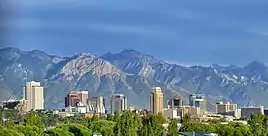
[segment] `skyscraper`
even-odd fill
[[[183,101],[181,97],[176,95],[177,96],[173,96],[168,102],[168,107],[171,108],[179,108],[183,106]]]
[[[33,109],[34,110],[40,110],[44,109],[44,92],[43,92],[44,90],[40,83],[41,82],[30,81],[32,82],[27,82],[25,87],[24,88],[24,98],[27,102],[26,107],[28,108],[26,108],[27,110],[25,111],[29,111]]]
[[[164,102],[163,104],[164,100],[163,101],[164,97],[164,96],[160,87],[154,87],[153,89],[152,87],[152,92],[150,96],[150,111],[154,114],[162,113],[164,108]]]
[[[121,94],[113,94],[111,97],[111,111],[112,115],[115,111],[117,111],[121,114],[123,111],[127,109],[127,97],[126,99],[125,95]]]
[[[65,98],[65,107],[70,107],[68,106],[75,107],[76,107],[79,102],[80,102],[84,105],[87,105],[88,95],[88,91],[73,91],[69,92]]]
[[[203,112],[207,111],[206,107],[207,108],[206,104],[207,104],[206,102],[205,95],[201,94],[191,94],[189,97],[189,105],[195,107],[200,108],[201,112]]]
[[[105,114],[105,101],[103,97],[101,96],[97,96],[99,97],[93,97],[89,98],[87,104],[88,102],[89,109],[92,111],[94,111],[94,113]]]

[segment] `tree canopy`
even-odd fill
[[[72,117],[62,118],[56,115],[50,114],[38,113],[34,111],[31,111],[24,116],[17,114],[12,114],[18,117],[13,117],[5,116],[8,118],[1,118],[2,122],[2,125],[0,125],[0,136],[62,136],[89,136],[95,133],[98,133],[104,136],[162,136],[165,130],[164,131],[163,123],[168,123],[167,132],[165,132],[168,136],[178,136],[178,124],[177,126],[178,120],[172,119],[168,121],[164,118],[162,114],[152,115],[154,114],[148,114],[145,116],[140,116],[136,114],[129,111],[125,111],[121,116],[117,111],[112,115],[108,115],[105,117],[99,117],[96,115],[90,118],[84,118],[80,115]],[[248,119],[248,125],[240,123],[234,122],[230,122],[227,124],[222,124],[217,121],[212,121],[205,123],[196,122],[192,121],[189,115],[184,116],[183,120],[182,125],[179,129],[179,131],[184,132],[207,132],[216,133],[220,136],[261,136],[268,135],[268,117],[260,113]],[[1,110],[0,115],[8,113],[16,113],[16,111],[7,111]]]

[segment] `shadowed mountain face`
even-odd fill
[[[196,66],[186,67],[167,63],[152,56],[143,54],[133,50],[125,50],[117,54],[107,53],[100,57],[87,53],[81,53],[72,57],[61,57],[49,55],[41,51],[36,50],[32,51],[24,51],[14,48],[5,48],[0,50],[0,99],[5,100],[11,97],[19,99],[22,95],[23,86],[27,81],[34,80],[40,81],[45,87],[45,103],[46,108],[62,108],[64,105],[64,98],[67,92],[78,89],[81,90],[88,90],[90,96],[102,95],[106,98],[107,105],[109,102],[108,97],[113,93],[122,93],[126,95],[128,99],[128,103],[138,107],[148,108],[149,104],[149,95],[153,86],[160,86],[164,93],[166,101],[174,95],[181,95],[185,103],[188,103],[188,98],[189,94],[197,92],[205,94],[208,100],[208,106],[211,111],[214,107],[214,103],[218,101],[229,101],[243,105],[268,105],[265,101],[268,94],[268,68],[262,63],[256,61],[251,63],[244,67],[240,67],[232,65],[226,67],[214,64],[209,67]]]

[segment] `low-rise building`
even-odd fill
[[[251,115],[255,115],[259,113],[264,114],[264,107],[262,106],[258,106],[260,107],[245,107],[241,108],[241,117],[247,118],[250,119]]]
[[[182,117],[186,114],[194,115],[198,115],[201,114],[201,111],[199,107],[187,106],[183,106],[179,108],[178,111],[178,116],[181,116]]]
[[[19,111],[21,113],[26,113],[27,111],[27,101],[23,99],[21,100],[10,99],[10,100],[5,101],[1,102],[3,103],[3,108],[10,109],[15,109]]]
[[[85,105],[81,102],[79,102],[75,108],[75,112],[78,113],[87,113],[88,111],[88,109],[86,105]]]
[[[228,115],[237,109],[237,104],[232,104],[229,102],[225,103],[221,102],[217,103],[216,104],[216,113],[219,114],[224,115]]]
[[[178,113],[177,109],[167,109],[167,108],[163,110],[163,113],[164,117],[167,117],[165,118],[170,119],[179,118],[178,114],[176,113]]]

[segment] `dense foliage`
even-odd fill
[[[47,113],[39,113],[31,111],[26,115],[21,115],[16,111],[0,109],[1,122],[0,129],[0,136],[70,136],[90,136],[94,134],[100,134],[103,136],[162,136],[164,132],[168,136],[178,136],[178,121],[174,119],[167,121],[161,114],[155,115],[149,114],[146,116],[141,117],[138,115],[128,111],[121,115],[115,112],[114,116],[108,115],[105,117],[99,117],[95,115],[90,118],[84,118],[78,115],[73,117],[61,118],[59,116]],[[260,114],[251,117],[251,118],[248,122],[249,125],[245,125],[241,123],[233,122],[226,124],[222,124],[219,122],[213,121],[206,123],[193,122],[188,114],[183,118],[183,122],[179,131],[184,132],[207,132],[216,133],[221,136],[261,136],[268,135],[268,117]],[[162,124],[169,123],[168,127],[164,129]]]
[[[73,117],[60,118],[60,117],[51,113],[38,113],[34,111],[30,111],[28,114],[23,116],[18,114],[16,110],[4,110],[2,108],[0,114],[2,118],[1,121],[2,125],[0,125],[0,136],[40,136],[38,135],[47,136],[90,136],[95,133],[100,134],[104,136],[137,136],[141,135],[146,136],[158,136],[162,135],[163,131],[162,125],[165,121],[164,117],[160,114],[154,115],[149,114],[148,116],[141,117],[128,111],[121,115],[117,112],[115,112],[114,116],[108,115],[105,117],[99,117],[95,115],[91,118],[82,118],[82,116],[77,115]],[[13,116],[7,116],[8,114]]]

